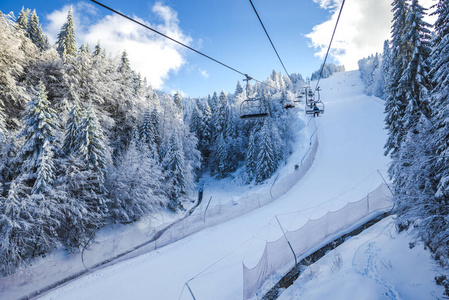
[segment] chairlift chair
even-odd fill
[[[262,99],[258,98],[248,98],[241,103],[240,110],[240,118],[243,119],[256,119],[263,118],[268,116],[268,113],[262,105]]]
[[[305,110],[306,114],[313,114],[318,111],[316,111],[314,110],[315,106],[318,108],[319,115],[324,113],[324,103],[322,102],[313,102],[313,104],[310,102],[305,104]]]
[[[325,105],[324,104],[321,100],[320,97],[319,88],[317,88],[314,94],[311,89],[307,91],[307,93],[308,97],[306,97],[306,99],[305,110],[306,114],[313,114],[317,112],[320,114],[323,114]],[[317,110],[315,110],[315,107],[317,107]],[[306,89],[307,90],[307,86]]]

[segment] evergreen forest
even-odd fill
[[[283,108],[287,102],[292,102],[304,84],[301,74],[291,74],[290,78],[274,70],[266,81],[242,85],[237,81],[235,93],[214,92],[203,98],[194,99],[183,97],[180,92],[171,94],[153,89],[141,75],[132,70],[125,50],[119,55],[108,53],[99,42],[92,48],[87,43],[77,48],[73,16],[71,8],[53,46],[41,29],[36,11],[23,9],[17,16],[0,14],[0,271],[5,275],[12,274],[31,259],[61,248],[69,252],[79,251],[88,244],[98,229],[113,223],[129,224],[161,210],[166,213],[184,211],[196,197],[196,181],[205,172],[219,179],[229,176],[240,167],[245,168],[243,182],[247,184],[263,184],[290,154],[293,135],[292,112]],[[244,121],[239,118],[241,103],[249,97],[258,99],[260,109],[269,114],[268,118]]]

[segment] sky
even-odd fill
[[[43,29],[53,44],[66,18],[69,7],[73,6],[78,47],[87,42],[92,49],[98,42],[110,55],[119,55],[126,49],[133,69],[141,73],[154,88],[172,93],[178,90],[185,96],[202,97],[223,90],[227,93],[234,93],[237,82],[244,79],[242,75],[112,13],[90,1],[49,0],[43,1],[21,0],[0,0],[0,10],[4,13],[13,12],[17,17],[22,7],[36,10]],[[185,1],[180,0],[147,1],[137,0],[133,1],[101,0],[100,2],[133,18],[241,72],[261,81],[269,77],[273,70],[285,72],[269,42],[253,10],[249,1],[235,0],[220,1],[198,0]],[[304,79],[320,68],[333,31],[342,0],[252,0],[288,72],[302,74]],[[392,14],[390,0],[348,0],[345,4],[333,43],[330,56],[327,62],[344,65],[347,71],[357,69],[357,60],[383,50],[383,43],[390,35]],[[434,0],[422,0],[421,4],[427,8]]]

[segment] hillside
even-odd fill
[[[192,299],[184,283],[189,282],[189,286],[197,299],[242,299],[242,261],[249,266],[257,263],[267,241],[273,241],[282,236],[275,218],[276,215],[288,230],[308,219],[315,219],[329,211],[335,210],[364,197],[383,182],[377,170],[384,174],[389,160],[383,156],[383,147],[386,137],[383,124],[383,103],[376,98],[365,96],[358,72],[343,72],[321,81],[322,93],[321,97],[325,105],[325,113],[316,120],[319,147],[314,164],[302,180],[274,202],[232,220],[207,228],[185,238],[151,252],[84,276],[45,295],[40,299]],[[286,292],[284,299],[316,290],[313,285],[315,277],[327,283],[326,276],[332,276],[336,269],[329,267],[329,260],[338,266],[341,256],[341,266],[346,265],[351,253],[344,250],[346,242],[338,252],[330,253],[331,257],[324,260],[329,272],[318,272],[325,267],[312,266],[309,272],[305,272],[299,289]],[[327,289],[320,289],[321,295],[332,292],[338,286],[343,299],[357,287],[364,291],[362,284],[367,281],[372,286],[378,285],[382,287],[365,290],[373,293],[370,299],[378,299],[379,292],[387,298],[394,297],[383,290],[387,279],[371,281],[368,275],[359,280],[353,276],[343,285],[338,282]],[[205,200],[210,197],[234,202],[237,208],[241,204],[235,181],[221,181],[219,186],[211,186],[211,182],[205,182]],[[420,272],[421,278],[415,278],[414,285],[421,285],[424,295],[434,295],[443,292],[432,284],[433,272]],[[411,256],[403,252],[401,266],[411,265],[418,256],[422,261],[421,268],[430,269],[432,264],[428,255],[421,251],[416,255],[416,250],[410,250]],[[390,236],[395,236],[390,219],[374,227],[369,234],[380,237],[382,232],[392,232]],[[386,249],[381,261],[404,274]],[[292,159],[279,173],[279,180],[288,177],[297,161]],[[368,249],[358,246],[357,257],[361,261],[376,249],[369,245]],[[294,220],[288,219],[288,213],[301,211]],[[383,242],[375,245],[390,245],[383,234]],[[303,112],[300,106],[297,111],[298,117],[303,118]],[[409,240],[401,235],[402,246]],[[204,210],[207,203],[203,202],[198,212]],[[220,197],[220,191],[226,191],[226,197]],[[356,269],[363,273],[363,263]],[[308,287],[301,286],[304,281],[310,282]],[[366,243],[371,237],[359,238]],[[304,154],[304,147],[299,147],[298,151]],[[291,157],[302,157],[294,153]],[[268,184],[264,191],[268,194]],[[257,187],[263,192],[264,187]]]

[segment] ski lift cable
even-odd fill
[[[253,0],[249,0],[250,3],[256,15],[259,20],[262,27],[266,34],[266,35],[270,42],[279,60],[287,75],[290,79],[290,76],[278,52],[267,31],[256,9],[252,1]]]
[[[273,87],[248,75],[230,66],[199,51],[177,40],[158,31],[132,18],[118,11],[113,9],[110,7],[95,0],[89,0],[92,2],[102,7],[135,23],[155,33],[160,35],[165,38],[170,40],[196,53],[225,67],[235,72],[253,80],[259,83],[273,88]]]
[[[341,5],[340,9],[335,26],[333,32],[329,45],[327,51],[323,64],[321,68],[319,76],[317,82],[315,90],[317,90],[319,86],[319,82],[321,78],[329,52],[331,47],[332,43],[337,27],[339,21],[343,8],[345,1],[346,0],[343,0]]]

